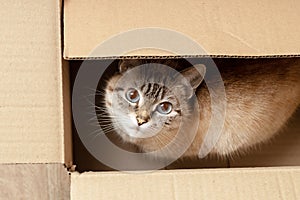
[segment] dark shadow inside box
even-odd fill
[[[226,157],[208,156],[203,159],[182,158],[165,167],[164,169],[183,169],[206,168],[248,167],[261,167],[284,166],[300,166],[300,112],[297,112],[284,129],[267,143],[259,145],[254,148],[247,153],[243,155],[232,157]],[[72,135],[73,145],[73,162],[76,167],[76,171],[82,172],[87,171],[110,171],[115,169],[113,169],[100,162],[85,148],[76,131],[76,128],[73,122],[73,131]],[[285,59],[300,59],[298,58],[247,58],[215,58],[213,60],[221,74],[232,71],[245,65],[259,63],[263,65],[265,62],[276,61],[276,63],[284,62]],[[85,60],[91,65],[95,65],[100,68],[109,65],[109,68],[106,70],[99,83],[99,87],[105,87],[105,81],[117,71],[119,60]],[[197,63],[202,63],[209,66],[211,61],[209,58],[194,58],[189,60],[191,64],[184,59],[176,59],[181,64],[179,70]],[[83,61],[74,61],[69,61],[70,65],[70,72],[71,86],[73,86],[77,73]],[[135,152],[139,151],[135,147],[127,145],[114,138],[118,137],[113,134],[107,136],[118,146],[126,150]],[[236,74],[242,78],[243,74]],[[123,158],[125,163],[127,162],[126,158]]]

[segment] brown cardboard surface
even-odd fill
[[[114,1],[104,0],[100,2],[96,0],[90,0],[88,3],[82,0],[65,1],[64,16],[64,32],[65,40],[64,57],[68,59],[75,59],[86,58],[95,47],[109,38],[115,35],[132,29],[150,27],[155,27],[164,28],[180,32],[194,40],[204,48],[209,55],[227,55],[250,56],[281,55],[300,55],[300,28],[299,24],[300,16],[299,12],[300,8],[300,1],[292,0],[283,1],[277,0],[254,1],[250,0],[241,1],[235,0],[224,1],[214,0],[189,0],[141,1],[137,0],[123,1],[122,0]],[[171,54],[160,50],[149,51],[145,48],[144,50],[130,52],[126,55],[155,55],[164,56]],[[113,48],[107,47],[104,51],[92,56],[99,57],[119,56]],[[188,47],[182,54],[185,55],[197,55],[200,53]],[[153,41],[157,39],[162,43],[168,44],[170,38],[159,38],[159,36],[152,36]],[[130,44],[134,40],[127,40],[123,44]],[[178,43],[178,47],[184,49],[185,45]]]
[[[292,168],[268,168],[229,169],[193,170],[182,170],[156,171],[152,173],[134,174],[128,174],[120,172],[105,172],[97,173],[93,172],[81,174],[75,173],[71,174],[71,200],[97,199],[109,199],[113,200],[122,199],[143,199],[147,200],[160,199],[168,200],[183,199],[215,199],[230,200],[234,199],[238,200],[269,199],[275,200],[284,199],[295,200],[300,198],[300,167]]]
[[[46,200],[61,199],[66,200],[70,198],[70,177],[68,173],[62,164],[0,164],[0,199],[32,199],[37,200],[41,199]]]
[[[6,1],[2,2],[0,12],[1,17],[0,22],[1,29],[0,40],[0,58],[1,62],[0,75],[0,163],[49,163],[56,162],[60,163],[64,162],[64,130],[67,138],[68,132],[64,126],[63,109],[63,99],[61,45],[60,26],[60,12],[61,8],[59,0],[35,1],[24,1]],[[66,155],[67,159],[71,157]]]

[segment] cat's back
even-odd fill
[[[300,59],[272,59],[270,60],[264,60],[264,62],[257,62],[239,66],[235,66],[232,68],[228,67],[221,72],[224,83],[227,99],[228,109],[239,110],[239,106],[243,106],[243,111],[252,113],[255,111],[267,109],[269,112],[273,112],[281,110],[287,110],[290,106],[293,111],[300,102]]]
[[[227,66],[223,68],[219,67],[224,83],[226,95],[226,114],[224,127],[220,138],[214,150],[221,154],[227,154],[233,152],[237,149],[244,149],[257,143],[265,141],[277,132],[291,116],[296,109],[300,102],[300,59],[297,58],[293,59],[264,59],[263,63],[258,60],[254,60],[249,63],[243,63],[240,65]],[[198,100],[201,101],[201,92],[199,92]]]

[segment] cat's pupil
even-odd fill
[[[163,103],[161,104],[162,110],[167,111],[169,109],[170,105],[169,103]]]
[[[136,103],[138,102],[140,98],[139,96],[139,92],[135,89],[130,89],[126,92],[126,96],[125,94],[127,100],[132,103]]]
[[[134,91],[130,91],[129,95],[130,99],[136,99],[138,96],[138,94],[137,90],[132,90]]]
[[[159,105],[159,106],[157,110],[159,110],[157,111],[163,114],[169,114],[172,110],[172,104],[168,102],[164,102],[160,104]]]

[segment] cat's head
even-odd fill
[[[194,119],[189,119],[194,108],[193,107],[192,99],[196,99],[194,95],[194,91],[202,83],[205,72],[205,65],[198,65],[191,67],[179,72],[165,65],[154,63],[142,64],[126,60],[119,63],[119,73],[112,77],[108,82],[105,92],[105,106],[115,131],[122,137],[124,141],[135,144],[146,152],[156,150],[168,144],[176,134],[182,122]]]

